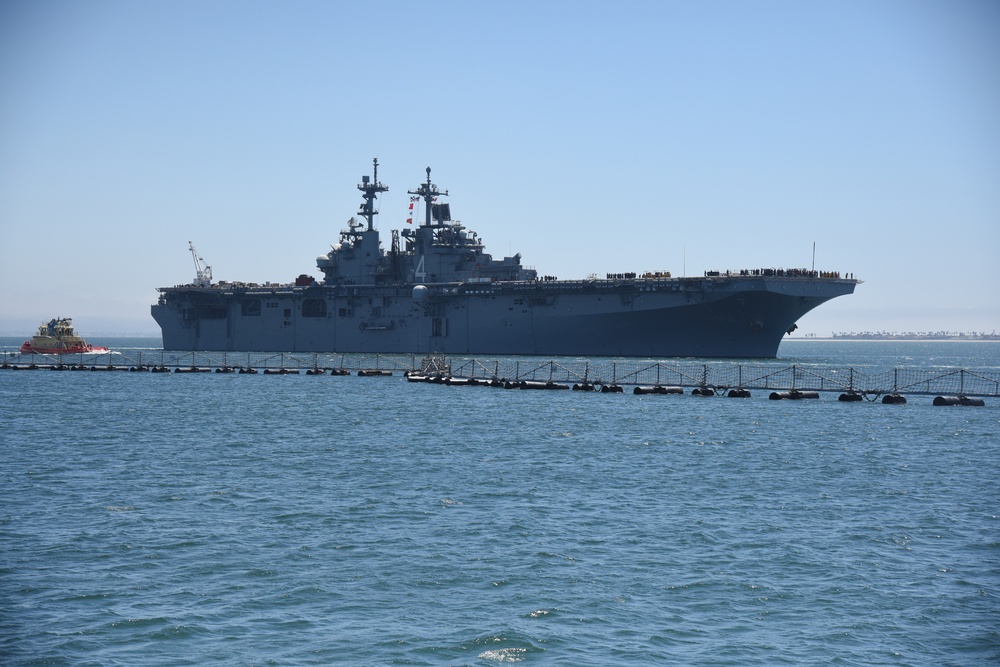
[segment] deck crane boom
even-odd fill
[[[196,277],[194,281],[195,286],[207,287],[211,285],[212,279],[212,273],[210,265],[204,264],[203,258],[199,257],[193,242],[189,241],[189,249],[192,255],[196,270]]]

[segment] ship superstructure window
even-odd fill
[[[323,299],[304,299],[302,306],[302,317],[325,317],[327,314],[327,310],[326,301]]]
[[[261,299],[246,299],[241,302],[241,314],[244,316],[257,316],[261,315]]]

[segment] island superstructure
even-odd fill
[[[479,235],[451,217],[450,204],[442,202],[449,193],[433,184],[428,166],[425,181],[407,193],[424,208],[422,224],[392,232],[387,250],[375,225],[377,197],[389,188],[378,180],[377,158],[372,177],[362,176],[360,218],[352,218],[330,251],[316,259],[322,280],[301,274],[293,283],[279,285],[221,281],[213,283],[196,258],[197,276],[191,284],[163,287],[151,313],[162,330],[164,350],[280,351],[518,355],[773,358],[783,337],[805,313],[835,297],[852,293],[859,281],[836,273],[802,269],[758,269],[707,273],[700,277],[672,277],[669,273],[611,274],[602,279],[555,280],[522,266],[520,253],[497,259],[487,252]]]

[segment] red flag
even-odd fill
[[[417,196],[411,196],[410,200],[409,209],[409,216],[406,220],[406,224],[412,224],[412,218],[414,206],[414,202],[420,198]]]

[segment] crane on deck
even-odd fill
[[[189,249],[192,255],[196,270],[196,277],[194,281],[195,286],[207,287],[211,285],[212,279],[212,274],[211,267],[203,262],[204,261],[198,254],[193,242],[189,241]]]

